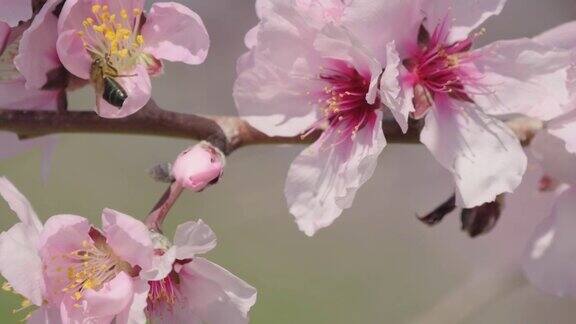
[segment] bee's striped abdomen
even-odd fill
[[[127,94],[123,87],[115,80],[111,77],[104,77],[103,80],[104,85],[103,94],[103,99],[110,104],[118,108],[121,108],[123,104],[127,97]]]

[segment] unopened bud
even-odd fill
[[[172,168],[172,175],[176,182],[180,183],[183,187],[197,192],[201,191],[209,185],[217,182],[223,171],[225,164],[225,156],[219,149],[207,142],[203,141],[194,146],[187,149],[178,156]]]

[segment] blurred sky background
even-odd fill
[[[460,231],[457,213],[435,228],[426,228],[414,216],[433,208],[451,194],[451,178],[421,145],[389,145],[381,157],[375,175],[359,192],[353,207],[345,212],[335,224],[311,239],[300,233],[286,207],[283,195],[284,179],[290,163],[303,146],[268,146],[245,147],[229,157],[224,176],[219,184],[199,194],[185,193],[173,209],[166,223],[166,233],[172,234],[176,225],[187,220],[201,218],[213,228],[219,239],[218,247],[207,256],[258,288],[258,301],[251,314],[253,324],[450,323],[574,323],[576,301],[541,294],[522,279],[515,264],[539,217],[527,213],[526,201],[508,205],[515,213],[506,213],[494,231],[473,241]],[[0,162],[0,174],[8,177],[30,199],[42,219],[62,212],[90,217],[98,225],[102,208],[109,207],[140,218],[144,217],[165,189],[165,185],[153,182],[147,175],[147,169],[157,163],[171,160],[191,142],[157,137],[83,134],[60,136],[49,180],[43,184],[40,175],[40,152],[33,151]],[[253,0],[181,0],[200,14],[208,29],[212,42],[207,63],[194,67],[168,63],[165,75],[153,81],[154,98],[163,108],[193,113],[235,114],[232,95],[236,59],[244,51],[243,38],[246,31],[256,23]],[[533,36],[554,26],[576,18],[576,0],[509,0],[504,12],[486,25],[487,33],[479,39],[482,44],[501,39]],[[0,296],[0,323],[13,323],[26,314],[13,315],[11,310],[18,307],[18,300],[4,291]],[[91,89],[72,94],[71,108],[78,109],[91,107]],[[4,231],[16,221],[4,203],[0,203],[0,226]]]

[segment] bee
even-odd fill
[[[107,56],[93,55],[93,61],[91,65],[90,76],[90,80],[94,83],[97,95],[102,97],[106,102],[120,109],[123,105],[128,96],[126,91],[120,83],[114,78],[123,77],[118,72],[118,71],[110,62]]]

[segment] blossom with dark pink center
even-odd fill
[[[469,95],[470,91],[481,92],[485,87],[481,84],[482,76],[473,64],[477,54],[470,51],[472,47],[474,35],[462,40],[447,45],[447,22],[445,21],[436,27],[431,36],[423,26],[420,30],[419,40],[420,44],[415,54],[403,62],[408,71],[404,81],[414,87],[414,103],[415,109],[411,117],[418,119],[423,117],[434,103],[434,97],[445,95],[457,100],[473,102]]]
[[[156,75],[162,71],[161,60],[175,61],[193,65],[202,63],[207,56],[209,41],[208,34],[201,19],[197,14],[181,4],[169,2],[154,4],[148,13],[143,11],[143,1],[139,0],[68,0],[64,5],[58,23],[58,35],[57,47],[58,53],[66,69],[78,77],[92,82],[97,92],[96,104],[98,113],[105,118],[121,118],[136,112],[147,103],[151,95],[151,87],[149,75]]]
[[[566,83],[570,62],[570,53],[524,39],[497,42],[480,49],[473,49],[473,41],[482,34],[472,34],[486,19],[501,12],[505,0],[467,1],[432,1],[415,0],[406,2],[406,6],[418,6],[420,13],[412,22],[406,22],[411,31],[399,36],[395,40],[403,59],[404,70],[400,72],[401,85],[404,92],[411,98],[412,106],[409,110],[412,118],[425,118],[425,125],[421,134],[421,140],[444,167],[454,174],[457,205],[468,209],[492,201],[500,194],[513,191],[519,184],[526,168],[526,158],[516,137],[508,127],[495,116],[512,113],[520,113],[546,120],[558,115],[566,110],[565,103],[570,99]],[[361,35],[360,39],[368,41],[365,35]],[[408,119],[408,114],[403,114],[402,118]]]
[[[327,12],[318,14],[318,10],[326,9],[322,1],[311,1],[303,8],[298,1],[278,2],[270,1],[261,12],[262,18],[256,36],[257,41],[250,54],[252,64],[246,65],[241,61],[240,74],[235,84],[234,95],[239,113],[253,126],[270,136],[309,136],[316,131],[323,131],[318,140],[299,155],[289,169],[285,190],[286,199],[300,229],[311,236],[319,229],[330,225],[345,209],[350,207],[358,188],[369,179],[374,170],[378,156],[386,144],[381,126],[383,115],[383,102],[395,112],[401,113],[404,102],[399,84],[400,60],[391,41],[386,47],[386,53],[379,61],[370,49],[357,41],[356,37],[343,28],[333,25],[341,22],[326,21]],[[339,2],[343,20],[346,15],[347,4]],[[378,85],[382,82],[390,85],[379,92]],[[387,71],[381,76],[385,66]]]

